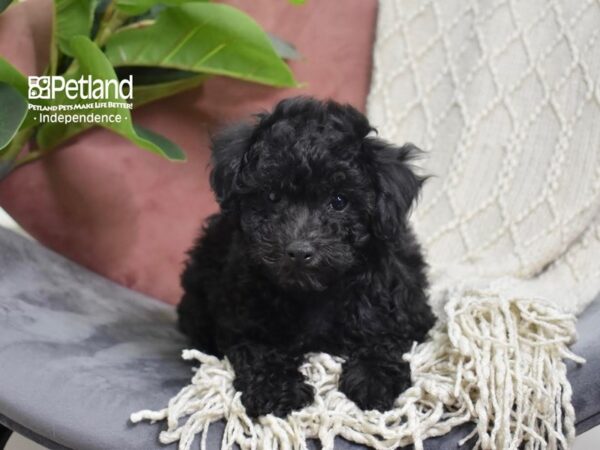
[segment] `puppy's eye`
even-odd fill
[[[330,201],[330,205],[334,210],[339,211],[343,210],[346,206],[348,202],[345,196],[344,196],[340,194],[337,194],[332,197]]]
[[[268,198],[270,202],[275,203],[279,202],[281,199],[281,198],[280,194],[274,191],[270,191],[268,195]]]

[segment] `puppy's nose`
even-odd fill
[[[290,260],[296,263],[302,264],[310,262],[314,256],[315,249],[309,242],[305,241],[295,241],[288,245],[286,248],[287,255]]]

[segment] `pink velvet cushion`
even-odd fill
[[[135,147],[109,131],[94,129],[74,139],[54,155],[17,171],[0,183],[0,203],[26,230],[43,243],[74,260],[119,283],[171,303],[178,303],[181,293],[178,279],[187,250],[198,233],[203,220],[218,209],[208,185],[209,135],[221,125],[273,105],[278,100],[291,95],[307,94],[349,102],[363,109],[369,83],[371,51],[376,10],[376,0],[349,0],[343,3],[308,0],[304,6],[294,6],[283,0],[264,0],[252,2],[234,1],[228,2],[245,10],[267,30],[295,44],[305,58],[291,64],[298,81],[307,83],[304,88],[279,90],[223,78],[211,78],[203,87],[142,108],[133,115],[136,122],[165,135],[180,145],[188,154],[188,162],[183,164],[170,163]],[[41,73],[47,55],[50,6],[46,0],[32,0],[13,7],[0,17],[0,54],[27,74]]]

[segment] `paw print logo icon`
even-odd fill
[[[46,76],[28,76],[28,99],[51,99],[50,81],[50,77]]]

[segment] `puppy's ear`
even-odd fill
[[[414,172],[410,162],[422,152],[412,144],[406,144],[401,147],[392,146],[377,138],[366,137],[363,144],[371,155],[372,167],[377,188],[376,206],[372,223],[374,235],[381,240],[393,240],[398,238],[406,225],[407,217],[425,179]]]
[[[217,201],[223,207],[231,197],[235,190],[236,179],[239,173],[242,162],[250,146],[254,128],[253,124],[245,123],[240,123],[228,127],[219,132],[212,140],[211,148],[212,152],[212,169],[210,177],[210,181],[211,187],[215,193]]]

